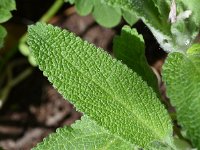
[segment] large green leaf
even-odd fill
[[[119,7],[125,10],[132,12],[136,12],[138,17],[140,17],[147,25],[163,49],[168,52],[179,51],[186,51],[196,37],[198,33],[199,29],[199,25],[197,24],[195,25],[192,21],[185,18],[183,18],[176,22],[175,29],[174,28],[173,24],[171,24],[168,20],[168,15],[170,11],[170,4],[169,0],[165,1],[155,0],[139,0],[141,1],[135,0],[101,0],[105,3],[114,7]],[[190,4],[190,5],[184,4],[186,5],[181,5],[182,4],[182,0],[178,1],[177,0],[177,5],[181,4],[178,6],[182,8],[176,13],[179,15],[188,9],[192,11],[195,15],[194,16],[195,18],[198,17],[197,21],[200,18],[197,15],[200,9],[198,4],[196,6],[198,0],[193,1],[183,0],[184,1]],[[178,25],[183,21],[186,28],[184,28],[184,32],[180,32],[182,25]]]
[[[70,127],[65,127],[57,129],[57,132],[52,134],[47,138],[44,139],[42,143],[38,144],[33,150],[42,150],[46,149],[51,150],[55,149],[60,150],[76,150],[74,149],[81,150],[95,150],[93,149],[100,150],[115,150],[119,149],[124,150],[134,150],[134,146],[129,143],[127,143],[119,138],[112,135],[107,131],[100,127],[93,121],[88,118],[88,117],[85,116],[81,118],[81,121],[78,121]]]
[[[33,53],[40,68],[48,78],[63,96],[68,99],[76,106],[78,110],[82,111],[99,125],[103,127],[111,133],[118,136],[127,141],[140,146],[145,147],[152,141],[161,140],[171,137],[172,131],[171,121],[164,107],[160,102],[153,90],[135,73],[120,62],[114,59],[102,50],[87,42],[82,40],[73,34],[52,25],[46,25],[39,22],[37,25],[29,27],[28,32],[29,30],[28,42]]]
[[[167,89],[167,94],[169,97],[173,105],[176,108],[178,120],[179,123],[183,128],[187,135],[187,138],[191,139],[193,146],[199,147],[197,148],[200,149],[200,93],[199,95],[200,89],[200,45],[197,47],[193,48],[189,50],[189,54],[185,55],[181,53],[173,53],[169,55],[164,66],[164,69],[163,76],[166,83]]]
[[[115,57],[120,60],[124,63],[135,72],[143,78],[143,80],[147,82],[149,86],[151,86],[157,94],[158,92],[159,94],[157,79],[155,75],[152,70],[148,64],[148,63],[145,56],[145,46],[144,41],[142,35],[139,35],[136,30],[137,29],[131,29],[130,27],[126,26],[125,25],[122,29],[121,34],[120,36],[117,36],[114,38],[113,47]]]

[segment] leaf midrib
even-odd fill
[[[137,114],[134,110],[130,108],[125,104],[118,100],[117,96],[110,96],[113,94],[106,92],[108,91],[105,91],[103,87],[93,80],[93,77],[92,79],[86,75],[70,62],[64,57],[61,55],[60,55],[63,59],[67,61],[74,69],[85,77],[86,78],[91,80],[89,81],[93,81],[92,82],[106,93],[114,100],[114,99],[125,108],[134,115],[141,124],[146,126],[146,130],[147,129],[153,133],[154,133],[155,137],[158,137],[159,139],[163,136],[161,136],[152,128],[146,124],[145,119],[140,119],[141,118],[143,117],[141,117],[139,118]],[[55,42],[51,45],[45,42],[46,41],[42,39],[44,38],[42,37],[38,34],[36,33],[38,32],[35,32],[42,40],[49,48],[50,46],[50,49],[54,49],[54,46],[53,45],[57,43]],[[113,90],[108,82],[106,82],[109,86],[111,91],[113,91]],[[58,37],[62,35],[63,34],[60,34],[56,36],[56,38],[60,38]],[[50,58],[49,56],[52,56],[47,53],[45,54]],[[43,50],[41,51],[44,53],[46,53]],[[50,51],[48,51],[52,53],[54,57],[54,54]],[[112,93],[115,95],[115,92]],[[47,73],[45,69],[44,71]],[[81,59],[83,58],[78,57]],[[68,36],[70,36],[69,33]],[[74,52],[76,53],[75,50]],[[76,55],[78,56],[77,53]],[[128,99],[130,100],[129,97]],[[161,124],[162,126],[162,123]]]

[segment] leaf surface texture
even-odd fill
[[[155,75],[148,64],[148,63],[145,56],[145,46],[143,37],[137,33],[136,29],[132,29],[128,26],[124,26],[122,29],[121,34],[120,36],[116,36],[114,39],[113,44],[113,49],[115,57],[120,60],[124,63],[135,72],[143,78],[143,80],[147,82],[149,86],[151,86],[157,94],[158,92],[159,94],[157,79]]]
[[[183,128],[187,135],[187,138],[191,139],[193,146],[199,147],[197,148],[200,149],[200,93],[199,95],[200,90],[200,46],[198,46],[199,49],[192,49],[188,51],[193,51],[192,53],[196,52],[194,53],[196,54],[189,54],[175,53],[169,54],[169,55],[166,62],[164,66],[164,70],[163,75],[165,83],[166,81],[167,91],[167,95],[168,95],[173,106],[175,106],[177,112],[177,116],[178,122]]]
[[[129,150],[134,150],[134,146],[110,134],[105,130],[100,127],[93,121],[88,118],[88,117],[84,116],[80,121],[78,121],[70,127],[65,126],[65,127],[57,129],[57,132],[52,134],[48,137],[44,139],[42,143],[38,144],[33,150],[42,150],[46,149],[51,150],[57,149],[62,150],[95,150],[93,149],[100,150],[118,150],[122,149]]]
[[[129,142],[143,147],[147,146],[150,142],[171,136],[172,132],[171,122],[167,113],[164,107],[160,102],[153,90],[135,73],[120,62],[114,59],[102,50],[87,42],[83,41],[72,33],[53,26],[40,23],[36,25],[29,27],[29,33],[28,42],[33,53],[40,68],[48,78],[63,96],[68,99],[76,106],[78,110],[82,111],[99,125],[107,130],[112,134],[116,135]]]

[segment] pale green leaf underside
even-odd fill
[[[88,118],[88,117],[84,116],[81,120],[82,121],[78,121],[70,127],[65,127],[57,129],[57,132],[52,134],[48,137],[46,138],[33,149],[35,150],[86,150],[134,150],[134,146],[118,138],[111,135],[106,131],[100,127],[93,121]]]
[[[139,17],[145,22],[163,49],[168,52],[180,51],[184,51],[188,48],[195,38],[196,37],[199,30],[199,25],[187,20],[187,19],[183,21],[185,27],[183,32],[179,31],[182,29],[179,25],[179,21],[177,21],[175,29],[174,28],[171,24],[168,19],[168,17],[170,10],[170,1],[168,0],[164,1],[158,0],[139,0],[141,1],[135,0],[101,0],[105,3],[109,5],[119,7],[125,10],[132,12],[136,12],[138,17]],[[197,15],[199,11],[199,5],[196,5],[196,1],[191,1],[183,0],[190,4],[189,6],[185,5],[182,9],[184,11],[188,9],[190,9],[193,13]],[[175,1],[180,4],[182,0],[180,1]],[[198,19],[195,20],[199,20],[199,17]],[[178,15],[179,11],[177,14]],[[198,17],[200,16],[195,16]]]
[[[98,125],[103,127],[111,133],[119,136],[127,141],[143,147],[147,146],[150,142],[162,139],[171,135],[172,133],[172,128],[170,119],[164,107],[156,96],[152,89],[148,87],[136,73],[134,73],[119,61],[116,60],[102,50],[87,42],[82,40],[66,30],[61,30],[60,28],[38,23],[37,25],[29,27],[29,33],[28,42],[33,53],[40,68],[48,78],[63,96],[71,101],[79,110],[83,112],[92,119],[95,120]]]
[[[155,75],[148,64],[148,63],[145,56],[145,46],[144,41],[142,35],[139,35],[136,30],[137,29],[132,29],[128,26],[124,26],[122,29],[121,34],[120,36],[117,36],[114,38],[113,47],[114,54],[117,59],[122,61],[124,63],[135,72],[142,77],[144,81],[146,81],[148,85],[152,87],[156,93],[159,93],[157,79]]]
[[[187,133],[187,137],[192,141],[193,145],[199,148],[200,150],[200,93],[199,95],[200,89],[200,53],[198,54],[193,55],[189,54],[187,56],[183,54],[179,53],[173,53],[168,56],[168,57],[166,62],[164,66],[164,69],[163,76],[166,83],[167,89],[167,94],[169,97],[173,105],[176,108],[178,120],[179,123]]]

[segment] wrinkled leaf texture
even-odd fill
[[[35,57],[39,67],[58,90],[65,98],[70,100],[77,108],[93,120],[100,126],[106,129],[112,134],[120,137],[126,141],[142,147],[146,147],[151,142],[158,140],[162,140],[172,135],[172,128],[170,119],[164,107],[160,102],[156,95],[143,79],[120,62],[113,58],[102,50],[87,42],[83,41],[72,33],[53,26],[40,23],[37,24],[29,27],[28,43]]]

